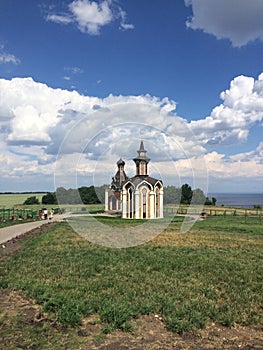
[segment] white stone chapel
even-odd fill
[[[163,218],[163,185],[162,181],[151,177],[148,174],[148,164],[151,160],[146,156],[147,151],[145,150],[143,141],[141,141],[137,156],[133,160],[136,166],[136,175],[130,178],[129,179],[124,170],[125,163],[121,158],[117,163],[118,169],[109,188],[105,192],[105,211],[117,211],[121,212],[122,218],[137,219],[150,219]]]

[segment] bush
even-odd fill
[[[36,196],[32,196],[30,197],[29,197],[25,200],[23,204],[26,205],[33,205],[38,204],[36,205],[40,204],[38,198]]]
[[[42,204],[57,204],[56,194],[54,193],[48,192],[47,194],[42,197]]]
[[[205,204],[206,205],[215,206],[216,204],[217,199],[214,197],[213,196],[211,201],[208,197],[206,197]],[[224,206],[223,204],[222,206]]]

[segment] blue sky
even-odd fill
[[[132,176],[134,172],[133,160],[142,134],[152,162],[150,169],[151,175],[159,175],[166,184],[180,185],[186,181],[194,187],[202,187],[210,192],[263,192],[263,150],[262,129],[263,107],[263,29],[263,2],[259,0],[216,0],[115,0],[90,1],[86,0],[52,1],[24,0],[1,0],[0,5],[0,142],[2,150],[1,165],[0,191],[54,190],[57,185],[72,186],[76,184],[101,184],[109,181],[115,170],[115,163],[121,155],[126,161],[127,173]]]

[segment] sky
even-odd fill
[[[133,161],[142,138],[150,158],[149,175],[162,179],[165,185],[181,186],[184,182],[210,193],[263,193],[263,142],[262,138],[263,112],[263,0],[103,0],[99,1],[79,0],[0,0],[0,9],[0,192],[53,191],[59,186],[70,187],[108,184],[116,171],[116,162],[121,157],[126,161],[125,169],[128,176],[134,176],[135,168]]]

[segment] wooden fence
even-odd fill
[[[216,207],[207,207],[209,208],[199,206],[195,207],[191,207],[181,206],[177,208],[166,206],[168,207],[164,207],[164,215],[166,216],[187,215],[214,216],[224,216],[222,217],[233,216],[244,217],[246,223],[249,218],[257,218],[262,225],[263,217],[263,210],[261,209],[234,208]]]
[[[5,208],[0,208],[0,222],[11,221],[16,221],[35,220],[40,219],[39,211],[38,210],[24,209],[17,209],[13,208],[9,209]],[[55,208],[54,211],[55,215],[59,212],[59,208]]]
[[[20,221],[28,219],[37,219],[38,213],[39,212],[35,210],[23,209],[13,209],[15,208],[9,209],[3,208],[1,209],[0,210],[0,221],[4,221],[8,220],[13,221],[20,220]]]

